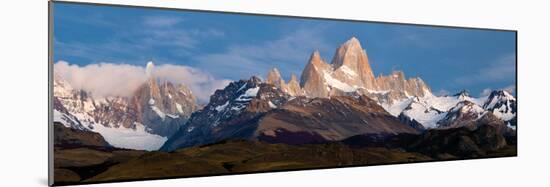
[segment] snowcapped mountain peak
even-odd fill
[[[280,72],[275,67],[268,72],[267,77],[266,83],[269,84],[273,85],[277,88],[287,93],[292,96],[298,96],[303,95],[303,91],[297,78],[296,75],[292,74],[291,78],[288,83],[285,83],[285,81],[281,76]]]
[[[503,90],[496,90],[492,92],[491,93],[483,104],[483,108],[489,111],[490,111],[496,116],[506,121],[512,120],[516,115],[517,105],[516,99],[514,96]]]
[[[353,37],[347,41],[343,44],[337,49],[332,61],[332,66],[336,69],[344,65],[346,65],[353,70],[357,72],[360,71],[366,71],[372,73],[372,71],[368,60],[366,51],[363,49],[358,39]],[[371,76],[374,77],[374,75]]]
[[[466,90],[461,90],[461,91],[453,95],[454,96],[456,96],[458,98],[466,98],[470,97],[470,95],[468,91]]]
[[[457,101],[468,101],[473,102],[480,105],[482,104],[478,103],[483,101],[479,101],[470,96],[470,93],[466,90],[461,90],[461,91],[453,95],[455,97],[459,100]]]
[[[249,80],[249,82],[254,82],[252,83],[258,84],[262,83],[262,79],[260,77],[256,76],[252,76]]]
[[[465,100],[458,103],[452,108],[449,110],[443,119],[437,122],[438,127],[442,128],[455,127],[466,126],[475,122],[485,116],[488,112],[484,109],[478,105],[470,101]]]
[[[495,98],[509,100],[516,100],[516,98],[512,95],[506,91],[504,90],[495,90],[491,92],[488,98]]]
[[[311,56],[308,63],[302,72],[300,86],[302,87],[304,94],[310,97],[327,97],[339,95],[347,95],[356,93],[372,96],[386,100],[390,103],[413,96],[417,96],[422,97],[431,95],[430,89],[423,80],[417,77],[406,79],[404,72],[400,71],[394,71],[391,75],[375,77],[368,58],[367,53],[362,47],[358,39],[353,37],[337,48],[330,64],[326,63],[321,57],[318,51],[314,51]],[[272,73],[274,78],[276,73]]]
[[[310,57],[310,61],[312,61],[312,59],[318,60],[317,59],[321,60],[321,58],[319,50],[314,50],[311,55]]]

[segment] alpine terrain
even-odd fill
[[[147,78],[138,89],[124,96],[95,96],[88,90],[76,89],[59,75],[55,74],[53,101],[54,108],[55,164],[56,181],[61,184],[87,183],[108,181],[207,175],[280,170],[321,168],[342,166],[365,165],[473,158],[516,156],[517,102],[513,94],[503,90],[494,90],[487,96],[473,97],[465,89],[456,94],[439,96],[433,94],[429,85],[421,77],[407,77],[403,71],[394,71],[387,75],[375,74],[366,51],[357,38],[352,37],[337,48],[331,60],[327,62],[317,50],[304,57],[304,67],[300,75],[292,75],[285,81],[277,66],[267,71],[265,78],[258,76],[245,77],[233,81],[211,94],[208,103],[199,106],[191,90],[186,85],[173,83],[154,77],[154,63],[148,62],[144,74]]]

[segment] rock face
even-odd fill
[[[260,140],[275,143],[302,144],[340,140],[357,134],[376,133],[396,134],[401,133],[419,133],[416,129],[400,123],[398,119],[388,113],[374,101],[364,96],[337,96],[330,98],[309,98],[302,96],[294,97],[271,84],[263,83],[255,76],[249,80],[230,83],[224,90],[219,90],[210,98],[211,102],[201,110],[194,113],[186,125],[164,144],[161,150],[170,151],[180,148],[207,144],[229,139],[239,139]]]
[[[194,113],[186,124],[171,138],[170,137],[160,150],[173,150],[177,148],[211,143],[228,138],[238,138],[246,136],[250,131],[251,126],[258,118],[260,114],[280,105],[289,95],[270,84],[262,83],[258,77],[252,77],[248,80],[242,80],[231,83],[222,90],[217,90],[210,98],[210,102],[202,109]],[[263,98],[261,101],[255,98]]]
[[[325,97],[341,95],[347,95],[351,92],[358,92],[365,95],[376,95],[381,98],[389,99],[392,103],[395,100],[406,98],[408,96],[415,96],[422,97],[426,95],[431,95],[430,89],[421,78],[414,78],[406,79],[404,73],[399,71],[393,72],[392,75],[375,77],[372,69],[370,65],[366,51],[362,48],[359,40],[353,37],[339,47],[336,51],[331,64],[326,63],[321,57],[317,50],[312,54],[308,63],[302,73],[301,81],[301,85],[306,95],[312,97]]]
[[[297,78],[294,74],[292,75],[291,76],[291,80],[287,83],[285,83],[285,81],[281,76],[279,71],[275,67],[268,72],[267,77],[266,83],[271,84],[292,96],[300,96],[304,95],[304,93],[298,82]]]
[[[333,77],[341,82],[345,83],[352,86],[359,86],[366,89],[372,90],[376,90],[376,84],[374,74],[370,65],[369,62],[366,51],[363,49],[358,39],[354,37],[352,37],[338,48],[334,54],[332,62],[332,66],[334,70]]]
[[[426,95],[431,94],[430,88],[426,85],[422,79],[418,77],[407,79],[406,80],[404,72],[400,71],[394,71],[393,73],[387,76],[380,76],[376,78],[376,82],[377,90],[385,90],[401,92],[408,96],[413,96],[422,97]]]
[[[328,97],[330,89],[327,84],[324,75],[332,72],[332,67],[323,60],[320,55],[318,51],[315,51],[311,56],[309,62],[306,66],[302,73],[301,78],[301,82],[300,84],[306,95],[312,97]]]
[[[143,126],[148,133],[164,137],[168,137],[172,135],[184,124],[194,111],[198,109],[195,98],[189,89],[184,85],[175,85],[167,81],[160,81],[151,75],[154,66],[151,61],[147,66],[146,76],[150,78],[133,93],[126,97],[118,96],[94,97],[91,93],[84,90],[75,89],[59,75],[54,74],[54,121],[60,122],[67,126],[67,124],[81,130],[87,129],[93,131],[98,130],[97,125],[104,126],[98,129],[104,129],[103,127],[115,129],[132,129],[136,130],[136,126]]]
[[[148,80],[146,84],[142,85],[135,93],[131,100],[129,108],[134,109],[133,114],[136,114],[136,121],[145,125],[151,129],[152,133],[167,137],[169,137],[179,129],[179,126],[183,125],[193,112],[198,108],[195,102],[196,100],[189,89],[183,85],[174,86],[172,83],[165,81],[159,83],[154,77]]]
[[[287,87],[288,85],[288,90],[287,92],[292,96],[301,96],[305,95],[304,91],[300,86],[299,80],[298,79],[296,75],[292,74],[291,76],[291,80],[289,81]]]
[[[277,87],[282,88],[286,87],[286,85],[280,74],[280,73],[277,68],[272,68],[268,73],[266,83],[275,85]]]

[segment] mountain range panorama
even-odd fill
[[[102,135],[109,144],[116,147],[135,149],[171,151],[181,148],[209,144],[229,139],[246,139],[273,143],[302,144],[339,141],[358,135],[373,135],[422,134],[427,129],[478,128],[482,123],[501,127],[503,133],[515,132],[517,117],[517,106],[515,97],[503,90],[495,90],[488,97],[474,98],[465,92],[450,96],[434,96],[429,87],[420,77],[406,78],[404,72],[396,71],[388,75],[374,76],[366,51],[362,47],[358,39],[353,37],[341,45],[336,51],[331,63],[326,63],[317,50],[312,53],[299,79],[293,74],[288,82],[284,81],[278,69],[274,68],[269,71],[265,80],[256,77],[232,82],[223,89],[217,90],[211,95],[210,100],[204,107],[199,107],[193,94],[185,85],[175,85],[167,81],[158,81],[155,77],[151,77],[129,97],[113,97],[97,98],[87,91],[74,89],[58,75],[54,75],[54,120],[73,129],[96,132]],[[147,66],[148,73],[153,66],[151,61]]]

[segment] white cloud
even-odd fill
[[[443,89],[440,90],[435,93],[435,95],[440,96],[445,96],[450,94],[451,93],[447,90]]]
[[[515,81],[516,74],[516,68],[515,64],[516,62],[516,58],[514,54],[510,54],[504,56],[489,64],[489,66],[481,69],[475,74],[471,75],[466,75],[455,79],[455,83],[456,82],[463,85],[469,85],[479,83],[491,83],[503,81]]]
[[[126,64],[118,64],[108,63],[90,64],[85,66],[81,66],[62,61],[60,61],[54,64],[54,72],[62,77],[73,87],[77,89],[81,89],[92,92],[93,95],[101,97],[108,96],[131,96],[135,90],[147,80],[146,67]],[[167,80],[176,84],[183,84],[189,87],[199,102],[203,103],[208,101],[211,94],[217,89],[225,87],[231,80],[217,79],[208,73],[191,67],[179,65],[164,64],[155,66],[152,74],[160,80]]]
[[[502,89],[512,94],[515,94],[516,86],[514,85],[510,85]]]
[[[494,90],[490,88],[485,88],[485,90],[484,88],[480,94],[480,96],[486,96],[490,95],[490,93]]]
[[[182,20],[182,19],[174,17],[162,16],[147,16],[143,18],[143,21],[145,25],[153,27],[170,27],[175,25],[181,22]]]
[[[54,38],[54,43],[56,54],[61,54],[73,57],[82,58],[91,62],[107,61],[128,62],[149,58],[154,55],[159,51],[167,52],[172,55],[184,56],[192,53],[188,52],[193,49],[204,40],[218,39],[226,35],[223,31],[210,28],[196,28],[186,27],[184,20],[181,18],[162,16],[148,16],[136,18],[139,23],[139,27],[119,28],[116,22],[111,22],[105,19],[101,20],[107,28],[115,28],[108,40],[99,40],[92,42],[83,42],[67,40],[63,38]],[[97,20],[86,16],[83,23],[89,19],[92,21]]]

